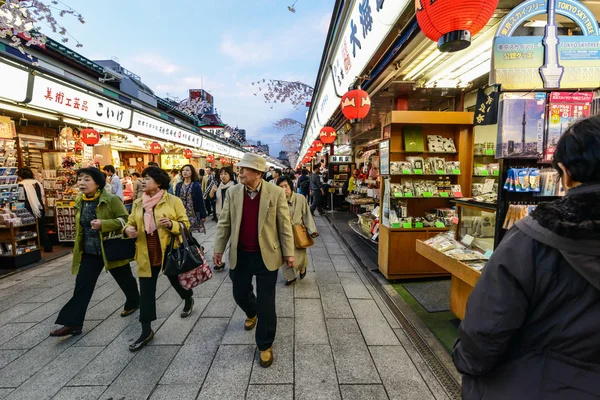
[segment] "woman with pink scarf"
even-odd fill
[[[151,327],[151,322],[156,320],[156,302],[155,295],[158,276],[161,272],[164,263],[165,253],[173,235],[181,235],[180,222],[188,229],[190,224],[182,201],[177,197],[168,193],[170,178],[166,172],[157,167],[148,167],[142,173],[142,198],[135,200],[124,232],[127,237],[136,238],[136,259],[140,284],[140,320],[142,327],[142,332],[140,336],[129,348],[132,352],[138,351],[154,339],[154,334]],[[193,291],[184,289],[180,286],[177,276],[168,276],[170,283],[185,303],[180,317],[185,318],[191,314],[194,304]]]

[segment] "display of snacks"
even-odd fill
[[[467,247],[459,241],[455,240],[453,231],[449,231],[437,235],[425,241],[425,244],[446,255],[454,259],[462,262],[470,266],[475,265],[477,270],[482,270],[485,266],[485,261],[489,259],[489,256],[480,252]]]
[[[402,179],[401,183],[392,183],[390,194],[392,198],[435,198],[440,197],[444,198],[457,197],[461,197],[462,193],[460,185],[453,185],[449,177],[448,176],[444,177],[440,176],[438,180],[410,179]]]
[[[428,148],[430,152],[447,153],[452,153],[456,152],[456,147],[452,138],[445,138],[441,136],[437,135],[427,135]]]
[[[17,153],[16,144],[15,140],[9,139],[0,139],[0,167],[17,167]],[[0,175],[4,175],[4,174],[0,172]]]
[[[499,176],[500,171],[500,167],[498,163],[485,164],[477,163],[474,166],[473,175],[478,177]]]
[[[407,161],[393,162],[390,163],[390,175],[459,175],[461,174],[459,161],[447,161],[442,158],[434,157],[429,157],[425,159],[421,157],[408,157]]]
[[[484,143],[475,143],[474,146],[474,155],[481,156],[495,156],[496,143],[492,142],[486,142]]]
[[[56,216],[58,236],[58,240],[61,242],[70,242],[74,241],[75,237],[76,227],[75,221],[76,209],[73,207],[60,204],[56,206]]]

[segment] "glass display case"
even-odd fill
[[[471,201],[466,201],[456,200],[455,202],[458,221],[456,232],[456,240],[471,247],[473,249],[485,253],[491,254],[494,250],[496,226],[496,204],[488,204]]]

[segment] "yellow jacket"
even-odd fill
[[[166,250],[170,243],[173,235],[180,235],[181,233],[179,222],[183,223],[188,229],[190,224],[182,201],[177,197],[168,193],[165,191],[161,199],[154,209],[154,215],[164,261]],[[138,273],[138,277],[151,277],[151,266],[147,246],[146,233],[144,227],[143,217],[144,211],[142,203],[142,198],[134,201],[131,212],[126,226],[134,226],[139,232],[136,242],[136,254],[135,259],[137,263]],[[173,222],[173,226],[170,230],[160,226],[159,220],[164,214]]]

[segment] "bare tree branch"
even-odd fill
[[[264,80],[251,83],[258,89],[254,94],[255,96],[264,95],[265,103],[270,104],[272,109],[274,104],[289,102],[297,109],[303,104],[311,99],[314,91],[312,87],[299,81],[293,82],[281,80]]]
[[[290,118],[284,118],[275,122],[273,125],[276,129],[281,130],[287,130],[295,127],[298,126],[302,129],[304,129],[305,125],[301,122],[297,120]]]

